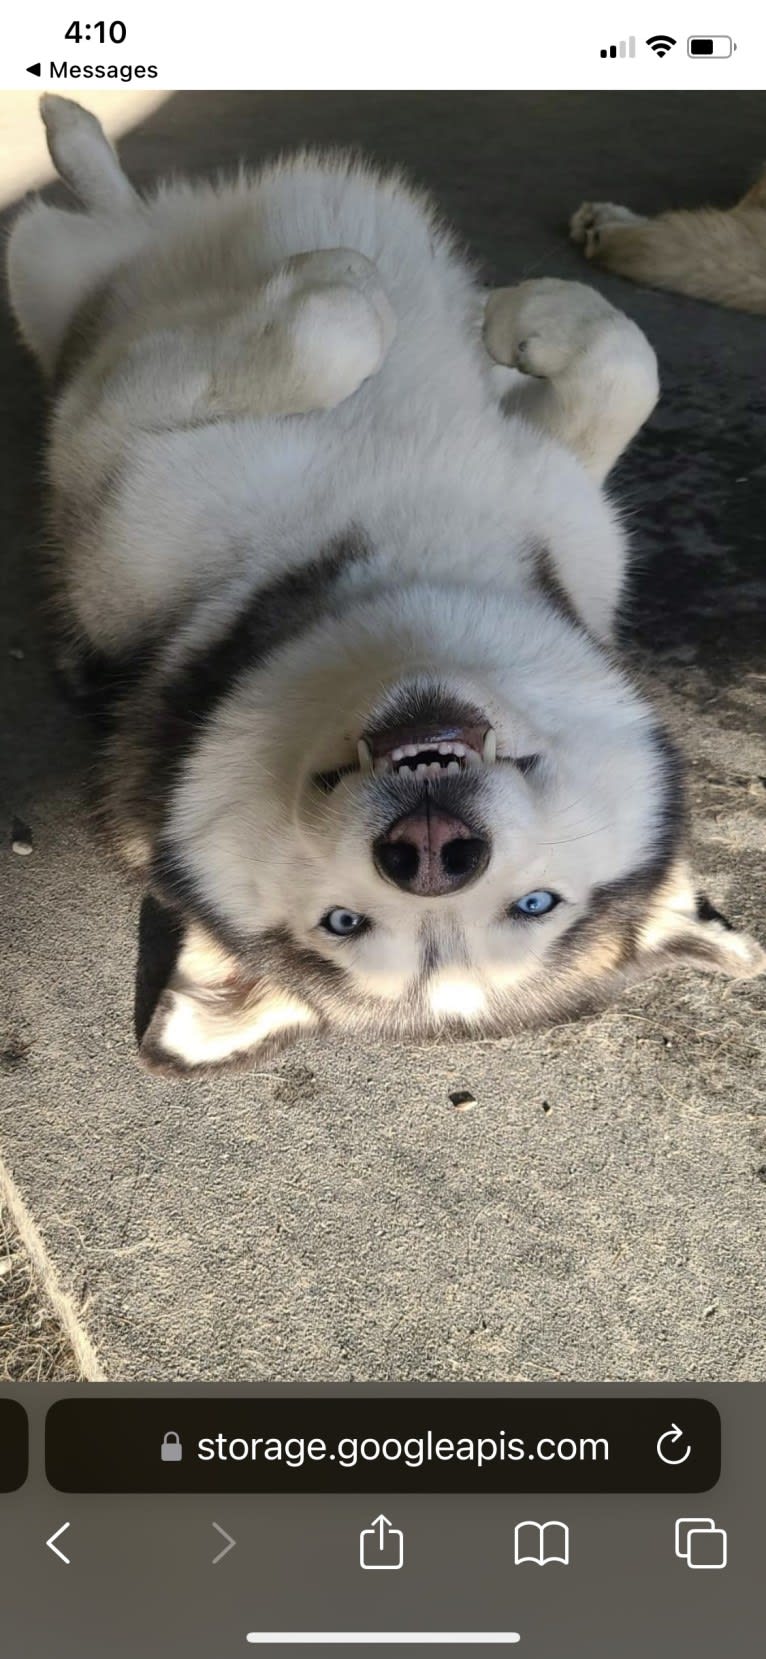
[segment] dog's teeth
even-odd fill
[[[359,739],[357,746],[357,750],[360,772],[364,775],[373,775],[375,769],[372,752],[370,746],[364,739]]]
[[[450,774],[459,773],[461,769],[459,761],[454,760],[449,762],[446,769],[447,773]]]
[[[496,734],[493,728],[489,728],[485,736],[483,747],[483,759],[486,764],[490,765],[495,763],[497,755],[497,741]]]

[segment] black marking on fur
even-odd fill
[[[349,764],[332,770],[315,775],[312,781],[323,793],[331,794],[344,777],[359,773],[359,767],[352,764]]]
[[[54,678],[61,692],[93,726],[97,736],[106,737],[112,730],[115,713],[119,704],[134,691],[155,659],[159,641],[143,643],[142,648],[109,654],[84,645],[65,649],[54,669]]]
[[[421,943],[420,948],[419,981],[423,983],[433,976],[441,965],[442,955],[439,942],[438,931],[435,925],[430,921],[426,920],[421,927],[420,936]]]
[[[524,776],[526,777],[533,773],[540,764],[541,757],[537,754],[530,754],[518,757],[507,757],[511,764]],[[503,761],[506,757],[498,757],[499,760]]]
[[[268,960],[269,975],[279,986],[306,1001],[315,1013],[321,1014],[328,996],[333,997],[342,992],[345,998],[348,988],[348,974],[342,963],[328,958],[306,946],[298,945],[286,927],[268,929],[260,936],[258,944],[259,961]]]
[[[437,682],[430,681],[426,684],[415,683],[405,687],[393,697],[375,726],[365,731],[362,735],[370,742],[394,729],[409,728],[421,732],[440,732],[447,728],[461,728],[486,725],[486,714],[474,706],[458,699],[448,687]]]
[[[174,781],[180,767],[206,723],[239,678],[333,609],[339,580],[351,566],[369,556],[369,545],[361,533],[351,530],[307,564],[286,573],[253,593],[247,605],[220,637],[186,657],[175,675],[161,686],[152,740],[154,754],[153,783],[163,782],[163,794]]]
[[[686,931],[677,937],[670,937],[662,943],[660,954],[664,957],[674,959],[680,962],[695,962],[704,966],[721,967],[723,952],[720,940],[714,936],[709,938],[703,933],[696,934]]]
[[[661,778],[660,804],[651,853],[641,864],[620,879],[594,887],[586,912],[556,941],[551,951],[550,961],[557,966],[575,958],[580,948],[586,954],[602,935],[612,941],[619,953],[615,966],[622,969],[635,960],[647,901],[661,884],[678,852],[685,824],[685,809],[682,765],[679,753],[664,730],[658,726],[652,729],[651,738],[657,755]]]
[[[535,585],[559,616],[582,632],[589,632],[578,612],[570,595],[557,570],[553,556],[547,546],[537,549],[534,561],[534,575]]]
[[[237,932],[207,900],[184,865],[176,848],[164,841],[157,849],[152,867],[152,889],[162,902],[160,908],[167,906],[166,914],[179,913],[187,920],[196,919],[219,944],[236,960],[242,971],[271,978],[282,989],[293,993],[310,1002],[312,992],[318,997],[330,990],[336,991],[348,982],[348,972],[340,962],[327,958],[308,947],[299,945],[285,928],[274,928],[249,936]]]
[[[170,842],[161,840],[155,849],[151,871],[151,886],[154,893],[172,909],[178,910],[188,920],[194,918],[204,926],[215,940],[239,960],[245,957],[250,941],[231,927],[202,894],[190,872],[183,864],[177,849]]]
[[[731,932],[735,931],[734,925],[724,914],[719,911],[703,893],[697,893],[696,898],[696,914],[699,921],[704,923],[717,922],[727,931]]]

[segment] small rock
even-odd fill
[[[456,1110],[465,1111],[472,1109],[477,1103],[476,1098],[469,1090],[456,1090],[449,1093],[449,1098],[453,1106]]]
[[[13,659],[19,661],[24,660],[25,656],[23,649],[17,646],[9,647],[9,656]]]
[[[29,856],[33,851],[32,833],[30,827],[22,820],[17,817],[13,819],[11,834],[11,847],[13,852],[20,856]]]
[[[547,1115],[551,1112],[552,1108],[551,1104],[546,1100],[542,1100],[542,1107],[543,1113]]]

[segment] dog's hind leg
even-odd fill
[[[74,102],[47,94],[40,105],[51,156],[61,176],[77,196],[85,212],[63,211],[36,199],[22,211],[13,228],[8,244],[7,265],[11,302],[22,333],[45,373],[52,374],[72,319],[86,300],[106,282],[119,263],[139,250],[147,234],[141,205],[97,119]]]
[[[48,93],[40,99],[40,110],[45,128],[49,152],[59,174],[89,212],[115,215],[134,210],[140,205],[138,196],[121,167],[115,152],[96,117],[74,101]]]
[[[216,332],[213,374],[205,401],[210,414],[230,417],[242,414],[261,416],[304,413],[332,408],[350,396],[381,367],[396,332],[395,318],[372,261],[352,250],[339,248],[302,254],[285,262],[247,304],[219,322]]]
[[[638,326],[591,288],[578,283],[541,278],[491,293],[485,310],[484,337],[489,355],[498,363],[517,370],[525,377],[508,391],[503,400],[507,413],[519,413],[574,452],[590,474],[602,482],[627,444],[649,416],[657,400],[659,385],[655,353]]]

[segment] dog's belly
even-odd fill
[[[150,209],[151,246],[113,282],[120,313],[139,320],[133,341],[106,378],[84,374],[61,400],[54,428],[51,465],[55,494],[63,506],[61,584],[76,630],[98,651],[121,652],[167,626],[198,597],[212,595],[236,578],[256,586],[307,560],[351,526],[364,532],[375,551],[375,576],[513,584],[530,553],[546,541],[560,517],[587,550],[590,529],[605,509],[572,460],[541,436],[501,414],[479,335],[480,298],[471,273],[421,202],[402,186],[339,166],[307,164],[269,170],[250,190],[171,192]],[[275,419],[225,418],[194,406],[194,333],[182,347],[172,323],[224,267],[235,294],[254,270],[267,271],[299,250],[348,244],[375,260],[396,315],[397,333],[384,364],[348,401],[321,413]],[[141,317],[152,318],[154,331],[140,332]],[[188,383],[193,419],[183,403]]]
[[[362,533],[372,550],[364,579],[429,580],[513,586],[544,540],[558,504],[569,521],[582,519],[584,541],[602,508],[597,496],[566,454],[491,410],[482,425],[455,419],[439,426],[432,407],[416,427],[357,415],[349,423],[322,416],[283,421],[240,422],[131,440],[125,463],[79,546],[71,550],[67,582],[70,604],[87,639],[99,651],[122,651],[186,609],[195,598],[212,595],[236,578],[254,588],[316,557],[318,551],[351,529]]]

